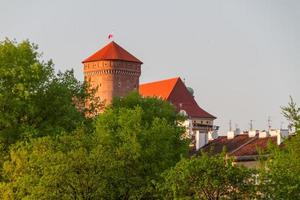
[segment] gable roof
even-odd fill
[[[209,142],[209,143],[202,147],[203,151],[213,155],[217,154],[222,152],[224,148],[228,154],[232,156],[239,157],[258,156],[259,154],[259,149],[262,150],[266,150],[268,142],[272,142],[272,143],[276,144],[277,140],[277,136],[270,136],[263,138],[259,138],[258,135],[251,137],[250,138],[248,134],[240,134],[231,139],[228,139],[227,136],[220,136],[217,138]]]
[[[132,62],[138,63],[142,64],[142,62],[138,59],[123,48],[116,43],[117,42],[112,41],[104,47],[93,54],[81,62],[83,63],[90,62],[104,60],[118,60]]]
[[[171,103],[176,107],[177,111],[184,110],[185,110],[188,115],[188,116],[192,117],[203,118],[213,118],[213,119],[217,118],[207,112],[201,108],[199,106],[192,95],[188,90],[185,85],[180,78],[181,77],[176,77],[174,78],[169,79],[148,83],[139,85],[139,92],[142,96],[147,97],[154,97],[161,98],[161,99],[169,101]]]
[[[175,77],[175,78],[168,79],[142,84],[139,87],[139,92],[142,96],[147,97],[154,97],[161,98],[164,100],[168,100],[169,97],[175,86],[177,82],[180,78],[179,77]]]
[[[267,148],[268,143],[271,142],[274,144],[277,144],[277,137],[275,136],[268,136],[270,137],[262,138],[255,137],[255,139],[251,142],[244,145],[243,146],[242,148],[238,149],[235,151],[231,153],[231,155],[236,156],[248,156],[259,155],[259,154],[258,150],[266,150]]]
[[[227,139],[227,136],[220,136],[213,140],[208,143],[204,146],[202,148],[203,151],[213,155],[216,154],[222,153],[223,149],[224,150],[229,153],[239,148],[244,144],[254,139],[245,134],[240,134],[242,135],[238,135],[231,139]]]

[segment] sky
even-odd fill
[[[0,41],[6,37],[20,41],[27,39],[39,45],[39,51],[43,53],[43,60],[54,60],[56,70],[62,71],[73,68],[78,79],[83,80],[83,66],[81,61],[108,43],[107,35],[112,33],[116,42],[144,62],[140,79],[142,83],[180,76],[185,81],[186,85],[194,89],[197,102],[201,107],[217,117],[215,124],[220,126],[220,134],[226,133],[229,127],[229,120],[231,120],[233,127],[237,126],[243,130],[249,129],[249,122],[253,119],[254,129],[267,129],[267,121],[270,116],[272,128],[285,128],[288,124],[282,116],[280,107],[288,104],[290,94],[300,106],[300,0],[191,0],[187,1],[171,0],[118,0],[87,0],[83,1],[65,0],[0,0]]]

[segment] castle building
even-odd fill
[[[143,63],[138,59],[132,55],[113,41],[83,61],[84,67],[84,79],[89,82],[91,87],[97,89],[96,97],[100,97],[100,99],[104,101],[105,105],[109,105],[114,97],[126,96],[130,92],[134,90],[138,91],[139,87],[139,78],[141,74],[141,66]]]
[[[141,68],[142,62],[113,41],[83,61],[84,67],[84,80],[89,82],[91,87],[97,88],[96,96],[105,102],[105,106],[111,103],[114,97],[120,97],[125,96],[130,92],[134,90],[138,91],[143,97],[156,97],[168,101],[174,105],[178,111],[186,116],[186,121],[182,124],[187,127],[187,132],[186,136],[192,139],[191,145],[193,149],[198,150],[208,142],[209,136],[212,132],[214,127],[213,122],[216,118],[201,108],[195,100],[192,88],[186,87],[182,80],[178,77],[139,85],[139,78],[141,74]]]

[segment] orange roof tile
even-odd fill
[[[188,90],[185,85],[178,76],[175,78],[168,79],[164,80],[139,85],[139,92],[142,96],[147,97],[156,97],[161,98],[168,101],[174,105],[176,107],[177,111],[184,110],[186,111],[188,115],[192,117],[207,118],[217,118],[200,108],[199,106],[192,95]]]
[[[116,43],[117,42],[112,41],[104,47],[89,57],[85,59],[82,63],[97,61],[104,60],[120,60],[125,61],[134,62],[142,64],[142,62],[138,59],[123,48]]]
[[[143,84],[142,83],[139,87],[139,92],[142,96],[147,97],[156,97],[161,98],[165,100],[167,100],[172,91],[176,84],[179,78],[180,77],[176,77],[176,78],[167,79],[159,81],[152,82]]]

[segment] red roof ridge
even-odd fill
[[[176,79],[180,79],[180,77],[172,77],[174,78],[169,78],[156,81],[149,82],[143,83],[140,85],[150,84],[159,82],[168,81],[175,80]]]
[[[119,45],[116,42],[112,41],[102,48],[81,62],[83,63],[96,61],[105,60],[121,60],[130,62],[134,62],[142,64],[142,62]]]
[[[245,146],[251,143],[257,139],[259,139],[258,136],[254,136],[253,138],[247,141],[243,144],[240,144],[242,145],[232,151],[228,153],[231,154],[232,154],[238,151],[244,147]],[[249,135],[248,136],[249,138]]]
[[[239,134],[232,139],[228,139],[227,136],[220,136],[217,138],[213,140],[208,142],[205,146],[202,147],[203,150],[209,152],[209,150],[213,149],[212,152],[214,154],[222,152],[223,147],[225,147],[229,151],[227,152],[230,156],[234,156],[237,160],[238,159],[250,156],[258,156],[259,153],[258,153],[257,149],[260,149],[265,150],[267,147],[267,143],[270,141],[276,144],[276,140],[277,136],[270,136],[262,138],[261,138],[257,135],[252,138],[251,136],[250,138],[248,134]],[[245,139],[240,139],[243,138]]]
[[[187,88],[185,84],[180,77],[170,78],[153,82],[141,84],[139,88],[139,92],[142,96],[147,97],[157,97],[170,102],[176,107],[177,111],[184,110],[188,115],[192,117],[207,118],[216,118],[201,108],[197,103],[193,96]]]

